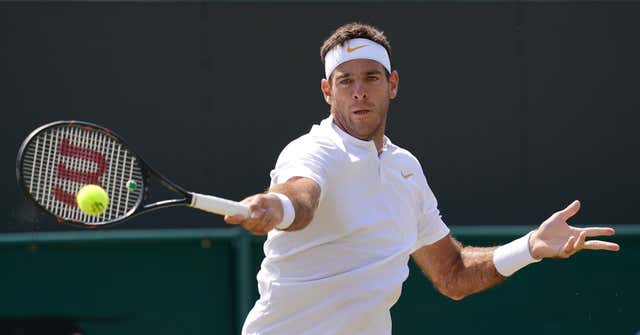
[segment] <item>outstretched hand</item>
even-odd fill
[[[266,234],[277,226],[282,221],[283,213],[283,208],[279,198],[271,194],[257,194],[240,201],[249,207],[249,216],[245,217],[241,215],[227,216],[224,217],[225,222],[229,224],[236,224],[240,225],[248,231],[256,235],[262,235]]]
[[[576,200],[564,209],[555,213],[540,225],[536,231],[534,231],[530,237],[529,244],[532,256],[537,259],[544,258],[567,258],[579,251],[583,249],[617,251],[621,248],[615,243],[597,240],[586,240],[587,237],[604,236],[610,236],[615,234],[614,228],[604,227],[595,227],[579,228],[568,225],[566,221],[575,215],[580,210],[580,202]]]

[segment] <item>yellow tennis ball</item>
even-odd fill
[[[99,215],[103,213],[108,207],[109,202],[109,198],[107,192],[101,187],[97,185],[89,184],[82,187],[78,192],[76,196],[76,201],[78,206],[85,214],[92,215]]]

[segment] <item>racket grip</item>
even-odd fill
[[[201,210],[220,215],[241,215],[247,218],[248,214],[248,206],[237,202],[213,196],[195,193],[191,193],[192,198],[190,206]]]

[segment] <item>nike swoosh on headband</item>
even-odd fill
[[[350,53],[357,50],[367,46],[368,45],[359,45],[361,46],[357,46],[353,48],[347,47],[347,49],[346,49],[348,53]]]

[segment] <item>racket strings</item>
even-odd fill
[[[142,195],[143,185],[142,170],[135,156],[117,140],[100,131],[78,126],[64,125],[51,128],[35,136],[26,147],[21,166],[25,187],[38,203],[61,219],[93,225],[99,225],[126,216],[137,204]],[[106,190],[111,202],[105,212],[96,216],[87,215],[80,210],[75,202],[75,195],[81,187],[89,183],[98,184]],[[131,180],[137,187],[131,189],[127,186]]]

